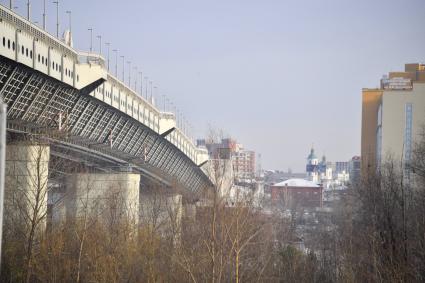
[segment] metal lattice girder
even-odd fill
[[[173,150],[172,153],[172,154],[168,160],[164,160],[165,169],[168,173],[172,167],[172,165],[175,160],[177,153],[178,155],[177,151]]]
[[[102,132],[107,126],[108,122],[113,114],[112,112],[107,110],[108,109],[102,109],[103,112],[96,126],[91,132],[89,136],[87,137],[91,140],[93,140],[97,141],[99,138]]]
[[[165,155],[167,151],[168,147],[167,143],[165,142],[164,141],[161,145],[161,147],[158,151],[157,155],[152,164],[153,166],[158,167],[157,165],[158,165],[161,160]]]
[[[157,167],[162,169],[166,171],[167,173],[166,166],[166,162],[167,160],[171,160],[172,156],[173,156],[174,150],[172,146],[167,146],[167,150],[164,154],[160,160],[157,165]]]
[[[33,93],[33,84],[31,84],[32,79],[36,78],[35,74],[31,74],[24,85],[14,98],[10,103],[8,106],[7,116],[11,118],[16,118],[20,116],[15,112],[23,111],[23,109],[22,105],[19,105],[19,103],[24,94],[28,89],[28,93]]]
[[[136,157],[138,157],[138,155],[136,154],[140,148],[141,148],[144,141],[148,136],[148,131],[141,129],[141,132],[138,138],[136,143],[132,146],[129,152],[132,155]]]
[[[175,176],[174,174],[180,165],[181,164],[179,160],[180,159],[180,155],[178,153],[177,155],[173,161],[173,162],[169,171],[167,172],[170,172],[170,175]]]
[[[187,161],[186,163],[185,161],[186,165],[185,169],[182,175],[182,178],[186,178],[188,177],[188,173],[190,172],[191,167],[190,163],[189,165]]]
[[[195,171],[191,170],[189,170],[185,173],[186,179],[185,183],[189,185],[191,185],[193,182],[195,174],[196,176]]]
[[[144,155],[145,148],[147,151],[148,146],[147,146],[151,141],[152,137],[149,131],[146,131],[146,135],[141,144],[134,155],[137,157],[142,155],[142,154]],[[144,160],[144,157],[143,158]]]
[[[110,117],[110,118],[106,124],[106,125],[102,130],[101,134],[99,136],[96,140],[103,143],[107,142],[108,136],[110,130],[112,132],[114,128],[118,123],[118,120],[121,118],[115,113],[113,113]]]
[[[156,149],[160,146],[161,142],[160,138],[156,137],[151,147],[149,149],[148,147],[147,160],[150,164],[151,162],[153,157],[155,152],[156,152]]]
[[[156,165],[158,168],[165,169],[165,166],[163,167],[165,160],[171,158],[173,152],[173,148],[171,146],[167,146],[166,149],[166,150],[160,159],[157,165]]]
[[[16,67],[13,67],[9,65],[5,64],[4,65],[1,61],[0,64],[0,93],[2,93],[2,90],[4,86],[6,81],[10,78],[10,74],[8,75],[9,72],[13,73],[14,70],[16,70]]]
[[[23,88],[25,77],[26,79],[27,75],[24,71],[15,68],[10,75],[0,91],[0,93],[3,97],[4,103],[8,104],[12,101],[13,101],[14,96],[19,92],[19,90]]]
[[[44,100],[42,104],[40,101],[42,100],[41,98],[45,89],[49,87],[49,84],[47,80],[44,80],[43,84],[42,85],[39,89],[34,95],[35,96],[31,98],[31,102],[30,103],[23,114],[21,118],[22,120],[31,121],[36,121],[39,116],[38,112],[37,115],[32,115],[33,111],[34,113],[37,108],[41,112],[45,105]]]
[[[135,135],[134,135],[137,129],[138,128],[136,124],[131,124],[130,127],[130,129],[126,132],[120,145],[118,148],[118,150],[125,152],[125,150],[124,150],[130,142],[134,139],[135,139]]]
[[[48,113],[49,105],[50,107],[51,103],[55,98],[61,90],[61,87],[57,87],[50,97],[45,96],[45,92],[41,92],[40,96],[47,98],[46,102],[45,100],[44,102],[44,106],[42,109],[41,113],[39,113],[36,123],[42,123],[43,125],[43,122],[50,118],[52,118],[47,115],[45,114]]]
[[[177,162],[176,166],[171,173],[172,176],[177,176],[178,174],[182,169],[184,165],[184,161],[182,157],[180,155],[180,153],[178,159],[179,159],[178,164]]]
[[[97,105],[96,107],[95,105],[94,111],[91,115],[86,123],[83,127],[78,135],[84,137],[89,137],[98,123],[100,118],[103,113],[104,109],[99,105]]]
[[[72,88],[60,87],[59,92],[55,92],[51,99],[47,104],[47,106],[44,110],[44,113],[40,116],[45,116],[48,124],[51,126],[57,126],[60,114],[61,113],[69,113],[70,109],[74,106],[77,96],[73,93],[75,92]]]
[[[124,126],[123,124],[121,128],[118,128],[118,134],[114,135],[114,147],[118,149],[119,148],[124,137],[124,135],[126,135],[128,131],[128,128],[131,124],[130,120],[126,119],[125,118]]]
[[[27,92],[22,92],[15,100],[13,104],[9,109],[10,110],[9,119],[20,119],[25,120],[25,116],[29,113],[29,109],[34,102],[37,95],[39,95],[42,90],[45,86],[47,80],[43,80],[40,76],[34,76],[33,79],[28,82]]]
[[[69,113],[68,123],[70,128],[72,128],[77,122],[81,116],[81,114],[85,108],[89,103],[89,100],[82,96],[80,96],[75,102],[70,112]]]
[[[179,149],[168,140],[145,125],[123,113],[118,109],[99,101],[87,93],[87,89],[80,91],[39,72],[33,72],[30,68],[3,61],[0,55],[0,93],[5,99],[9,106],[8,119],[15,119],[19,128],[19,120],[24,121],[25,129],[21,128],[16,130],[30,131],[41,126],[57,125],[60,118],[69,132],[67,136],[74,145],[81,147],[79,151],[86,147],[88,152],[93,151],[98,153],[100,158],[110,158],[122,164],[128,163],[134,166],[140,166],[152,174],[162,179],[161,174],[165,175],[164,181],[170,178],[181,180],[181,184],[187,186],[192,190],[209,181],[200,170],[185,153],[187,149]],[[112,132],[113,148],[105,150],[105,145],[109,144],[110,131]],[[97,147],[90,147],[94,141],[99,143]],[[148,164],[139,162],[139,158],[146,160]],[[93,159],[97,153],[92,154]]]
[[[138,143],[140,143],[140,138],[143,133],[143,131],[141,127],[137,127],[136,132],[134,134],[134,138],[133,136],[134,141],[129,142],[125,148],[124,147],[124,152],[126,152],[132,155],[132,151],[135,146],[137,146]]]
[[[81,132],[84,127],[88,122],[94,111],[95,107],[95,105],[90,101],[89,100],[83,109],[82,108],[80,114],[77,120],[72,126],[71,131],[72,133],[77,135]]]
[[[153,166],[154,166],[160,154],[164,148],[165,146],[165,142],[163,140],[159,140],[159,144],[158,145],[154,151],[150,159],[149,158],[149,163]]]

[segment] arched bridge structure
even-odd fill
[[[141,174],[166,184],[176,182],[191,192],[196,193],[211,185],[210,180],[201,168],[208,156],[204,149],[197,148],[190,139],[176,125],[174,114],[160,111],[150,102],[127,86],[108,71],[103,57],[97,54],[77,51],[62,41],[52,36],[40,28],[4,7],[0,6],[0,94],[7,105],[7,131],[42,135],[48,131],[58,134],[48,136],[51,140],[52,152],[72,158],[109,166],[130,167]]]

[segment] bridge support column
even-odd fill
[[[154,189],[147,192],[142,191],[140,198],[140,220],[141,228],[159,232],[162,236],[173,240],[174,244],[179,244],[181,237],[181,226],[183,213],[182,200],[182,195],[174,193],[167,192],[163,189],[154,190]]]
[[[131,224],[136,228],[139,220],[139,197],[140,175],[132,173],[112,173],[108,174],[102,173],[78,173],[67,177],[66,183],[65,210],[67,219],[74,220],[86,216],[90,218],[99,218],[103,223]]]
[[[15,144],[8,144],[6,150],[5,203],[5,225],[12,225],[12,227],[20,228],[29,233],[32,225],[37,230],[41,231],[45,229],[46,225],[49,162],[50,156],[50,147],[47,145],[43,145],[20,143]]]

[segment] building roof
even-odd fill
[[[317,159],[317,158],[314,152],[314,148],[311,148],[310,154],[309,154],[307,158],[308,160]]]
[[[317,183],[303,179],[295,178],[291,179],[289,179],[285,181],[275,184],[272,186],[282,187],[286,186],[293,187],[320,187]]]

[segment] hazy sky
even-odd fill
[[[261,153],[263,168],[304,171],[305,160],[312,143],[320,155],[325,153],[328,159],[334,161],[346,160],[360,153],[361,87],[377,87],[381,76],[389,71],[403,70],[406,62],[423,62],[425,57],[425,0],[419,0],[333,0],[256,1],[244,0],[203,1],[199,0],[136,0],[131,1],[87,0],[60,1],[61,31],[69,26],[65,10],[71,10],[74,44],[77,49],[88,50],[90,38],[87,28],[93,27],[95,36],[99,34],[123,55],[147,74],[159,88],[159,93],[169,96],[195,127],[197,137],[205,135],[209,126],[223,130],[249,148]],[[54,35],[56,12],[51,0],[48,4],[48,30]],[[42,0],[32,0],[33,20],[41,23]],[[15,1],[19,14],[25,14],[26,0]],[[94,39],[94,47],[98,50],[98,40]],[[111,54],[111,65],[115,64]],[[1,0],[7,6],[9,1]]]

